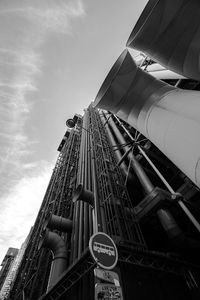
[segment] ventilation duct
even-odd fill
[[[200,126],[200,103],[199,99],[200,93],[196,91],[192,91],[182,90],[169,85],[155,78],[138,67],[133,60],[129,52],[126,49],[120,56],[111,69],[101,87],[93,104],[98,107],[112,112],[139,131],[151,141],[181,170],[200,188],[200,142],[199,138]]]
[[[51,269],[49,279],[47,290],[47,292],[55,285],[59,278],[62,273],[66,270],[67,266],[67,252],[66,245],[63,239],[57,233],[53,232],[50,231],[46,229],[43,233],[38,247],[39,251],[42,248],[50,248],[53,254],[53,260],[51,265]]]
[[[79,184],[75,191],[73,198],[73,202],[79,201],[81,200],[88,203],[92,206],[94,206],[94,196],[92,192],[84,188],[82,184]]]
[[[196,0],[179,0],[175,1],[163,0],[150,0],[147,4],[137,22],[127,42],[127,46],[139,50],[143,52],[157,62],[158,62],[168,69],[193,79],[200,80],[200,66],[199,62],[200,56],[200,19],[199,15],[200,11],[200,2]]]
[[[55,230],[53,229],[63,232],[71,232],[72,230],[72,226],[73,222],[69,219],[67,219],[63,217],[52,214],[47,220],[44,226],[46,229],[46,227],[50,229]]]

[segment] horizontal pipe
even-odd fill
[[[47,228],[64,232],[71,232],[72,230],[72,224],[73,224],[72,220],[64,218],[64,217],[59,216],[52,214],[47,221],[45,225]]]
[[[73,196],[73,202],[79,201],[83,200],[82,201],[89,203],[92,206],[94,206],[94,193],[90,191],[85,188],[84,187],[82,184],[79,184],[76,189]]]

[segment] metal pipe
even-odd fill
[[[80,202],[78,201],[74,203],[74,208],[73,225],[73,229],[71,241],[72,247],[71,259],[71,263],[73,263],[76,258],[77,258],[79,249],[79,237],[80,211]],[[83,151],[83,130],[82,128],[81,137],[80,147],[79,154],[80,152],[78,167],[77,178],[77,182],[80,183],[82,179],[82,169],[83,159],[82,155]]]
[[[176,199],[179,205],[198,231],[200,232],[200,225],[199,223],[194,217],[189,210],[181,200],[182,196],[181,194],[175,192],[174,190],[169,184],[160,172],[152,162],[150,159],[139,145],[137,145],[139,150],[151,166],[156,173],[167,188],[172,195],[172,197],[174,200]]]
[[[170,210],[164,209],[160,209],[157,211],[157,215],[159,219],[161,224],[165,231],[168,237],[175,242],[182,243],[184,240],[184,235],[182,231],[178,225],[169,211]]]
[[[131,151],[129,154],[128,152],[128,156],[131,161],[131,165],[142,186],[146,194],[151,193],[154,188],[154,187],[150,180],[146,174],[142,167],[135,157]],[[118,139],[119,143],[124,144],[126,144],[126,140],[125,139],[117,127],[112,118],[111,117],[109,121],[112,127],[117,139]],[[123,148],[127,151],[130,149],[128,148],[130,147],[126,146]]]
[[[84,231],[83,230],[83,208],[84,204],[81,200],[80,205],[79,210],[80,208],[79,217],[79,229],[78,244],[78,260],[81,256],[82,251],[83,235]]]
[[[72,220],[64,218],[64,217],[59,216],[52,214],[46,222],[47,223],[43,226],[51,229],[55,229],[62,232],[71,232],[72,230],[72,224],[73,224]]]
[[[83,184],[79,184],[76,190],[75,191],[73,198],[73,202],[77,202],[75,201],[81,200],[88,203],[92,206],[94,206],[94,194],[90,191],[89,191],[83,187]]]
[[[123,172],[126,177],[128,173],[127,172],[127,167],[122,158],[123,157],[119,149],[116,149],[114,152],[116,156],[118,164]],[[106,119],[105,114],[103,114],[103,117],[104,119],[107,123],[105,127],[106,131],[108,135],[108,137],[111,143],[111,145],[115,145],[115,141],[113,136],[109,127],[107,117]],[[105,126],[105,123],[104,124]]]
[[[67,266],[67,248],[65,243],[63,239],[57,233],[53,232],[50,231],[46,229],[40,242],[38,247],[39,249],[43,247],[51,249],[51,250],[53,254],[53,260],[51,265],[51,269],[49,279],[47,290],[47,292],[55,285],[59,278],[62,273],[66,270]]]
[[[200,112],[199,91],[186,91],[169,85],[155,78],[137,67],[128,51],[124,51],[118,59],[109,73],[102,86],[95,100],[94,105],[110,111],[131,125],[151,141],[185,174],[200,188],[200,160],[199,156],[200,150],[200,141],[198,138],[200,130]]]
[[[83,219],[84,225],[83,242],[83,249],[84,249],[88,246],[89,242],[89,206],[85,201],[83,205],[84,209],[84,214]],[[86,188],[88,188],[88,142],[87,135],[88,137],[88,133],[86,130],[85,135],[85,147],[84,156],[85,162],[84,175],[84,179]],[[85,120],[84,128],[88,129],[87,128],[87,123]]]
[[[146,194],[148,194],[152,192],[154,188],[154,187],[150,180],[143,169],[140,164],[137,160],[133,154],[132,163],[132,167],[134,170],[144,190]]]
[[[92,138],[90,135],[91,147],[91,151],[92,169],[93,182],[94,198],[94,209],[96,228],[96,232],[102,231],[101,220],[100,210],[98,200],[98,194],[96,178],[95,158],[94,150],[93,147],[94,147],[93,143]]]
[[[132,150],[134,148],[131,146],[123,155],[122,157],[121,155],[121,158],[118,162],[117,166],[120,166],[127,157]]]
[[[72,232],[72,242],[71,240],[72,248],[72,255],[71,264],[76,259],[78,251],[78,240],[79,224],[79,215],[80,211],[79,210],[80,202],[74,204],[74,213],[73,224],[74,232]]]
[[[148,162],[158,176],[164,184],[169,191],[170,193],[174,194],[175,192],[169,184],[164,177],[152,162],[150,159],[139,145],[137,145],[137,146],[139,150],[143,156]]]
[[[122,123],[119,118],[115,115],[113,113],[113,118],[117,120],[117,121],[126,133],[128,135],[131,140],[135,142],[136,141],[135,138],[134,139],[130,133]]]
[[[158,0],[154,1],[150,0],[147,4],[133,29],[127,42],[127,46],[138,50],[144,53],[167,68],[192,79],[200,80],[199,55],[200,42],[199,35],[200,26],[199,19],[199,15],[200,5],[199,1],[192,1],[184,0],[172,2],[167,0]]]
[[[80,258],[82,253],[83,244],[84,226],[83,222],[84,212],[84,205],[83,201],[80,202],[79,211],[80,209],[79,216],[79,227],[78,244],[78,258]],[[85,178],[84,174],[85,168],[85,137],[86,133],[85,128],[85,123],[86,117],[84,114],[83,121],[82,134],[83,148],[82,146],[81,160],[82,164],[81,164],[80,183],[85,184]]]
[[[176,199],[178,194],[177,194],[169,184],[164,177],[146,154],[141,147],[137,144],[138,149],[151,166],[163,183],[172,195],[173,198],[174,196],[174,200]],[[183,202],[179,199],[177,202],[189,219],[193,224],[198,231],[200,232],[200,225],[188,209]],[[116,116],[114,116],[117,120],[123,129],[126,130],[126,129],[124,126]],[[133,141],[135,140],[129,132],[128,133],[128,134],[131,140]]]
[[[175,246],[182,247],[182,251],[184,251],[190,249],[198,251],[200,250],[200,245],[199,241],[193,240],[195,239],[185,237],[185,236],[173,217],[169,211],[170,210],[164,209],[160,209],[157,211],[157,215],[161,223],[161,224],[166,232],[167,235]]]
[[[173,198],[173,195],[175,200],[177,196],[177,194],[169,184],[160,172],[152,162],[150,159],[139,145],[137,144],[138,149],[148,162],[156,173],[172,195]],[[182,201],[179,198],[178,203],[179,205],[198,231],[200,232],[200,225]],[[132,136],[126,129],[117,116],[114,116],[121,126],[126,132],[129,136],[132,141],[136,141],[135,140]]]
[[[90,138],[90,134],[88,131],[87,138],[87,154],[88,160],[87,171],[88,177],[87,175],[88,180],[88,184],[87,188],[91,191],[92,191],[92,183],[91,166],[91,153]],[[92,236],[93,232],[94,232],[93,215],[93,210],[91,206],[89,206],[89,237]],[[87,113],[87,123],[86,125],[89,132],[89,126],[90,126],[88,114],[88,110]]]

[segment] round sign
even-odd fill
[[[102,232],[98,232],[91,236],[89,243],[89,248],[92,256],[99,266],[105,269],[112,269],[116,266],[118,258],[118,254],[116,246],[113,240],[106,234]]]

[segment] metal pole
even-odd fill
[[[172,198],[176,199],[178,195],[179,197],[180,195],[181,194],[177,194],[169,184],[160,172],[152,162],[143,150],[138,144],[138,148],[143,155],[152,167],[156,173],[165,185],[172,195]],[[189,210],[185,205],[179,198],[178,201],[177,201],[179,205],[190,220],[198,231],[200,232],[200,225],[196,219],[194,217]]]
[[[91,146],[91,150],[92,168],[93,182],[94,200],[94,206],[95,224],[95,232],[97,232],[102,231],[100,219],[99,205],[98,200],[98,196],[97,191],[98,193],[97,186],[96,175],[95,160],[95,156],[93,147],[92,136],[90,136]]]
[[[116,156],[118,163],[118,167],[120,164],[120,167],[122,170],[125,176],[127,176],[128,172],[127,174],[127,167],[123,160],[124,160],[122,155],[119,149],[118,149],[116,150],[115,151]],[[108,124],[108,120],[105,115],[104,112],[102,118],[104,118],[105,121],[106,119],[106,123],[104,123],[105,128],[107,132],[109,138],[112,145],[115,145],[115,141]],[[108,126],[105,126],[106,125]]]
[[[87,167],[88,175],[88,189],[92,191],[93,188],[92,183],[91,160],[91,151],[90,138],[90,134],[88,131],[87,140],[88,147],[87,147],[88,165],[88,169]],[[94,225],[93,218],[94,220],[93,211],[93,210],[90,205],[89,208],[89,238],[92,235],[95,230]],[[90,127],[88,112],[87,110],[87,128],[89,132],[89,125]]]
[[[88,246],[89,238],[89,204],[84,202],[84,219],[83,217],[84,225],[83,247],[84,249]],[[84,172],[84,180],[86,189],[88,189],[89,188],[88,183],[89,179],[88,172],[88,133],[86,130],[85,135],[85,148],[84,157],[85,161]],[[87,128],[87,115],[86,113],[86,118],[84,126],[85,127]]]
[[[127,154],[132,163],[132,167],[142,186],[143,187],[146,194],[151,193],[154,187],[148,177],[140,164],[133,154],[132,152],[131,152]],[[125,144],[126,144],[125,138],[123,136],[112,119],[112,117],[109,121],[111,125],[113,128],[114,132],[116,135],[116,137],[120,143]],[[129,151],[129,147],[127,146],[126,146],[123,148],[127,151]]]
[[[139,145],[137,145],[138,148],[141,153],[145,158],[151,166],[155,172],[157,174],[164,184],[169,191],[170,193],[174,194],[175,192],[172,188],[168,183],[160,172],[152,162],[150,159]]]

